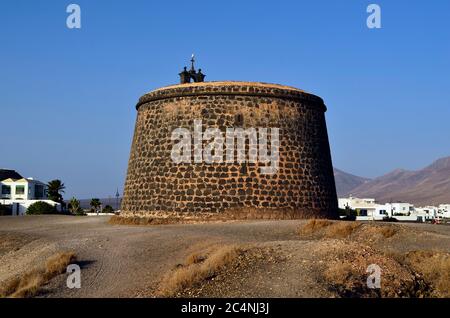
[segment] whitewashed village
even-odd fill
[[[97,198],[90,199],[88,205],[84,205],[77,199],[73,198],[67,202],[63,200],[62,194],[64,191],[65,185],[59,180],[53,180],[47,183],[37,180],[32,177],[24,177],[14,170],[6,169],[0,169],[0,215],[19,216],[24,216],[28,214],[45,214],[68,213],[79,215],[112,215],[118,208],[119,203],[113,204],[118,201],[118,192],[116,200],[109,199],[105,205]],[[116,206],[114,210],[112,206]]]
[[[450,203],[443,203],[436,206],[429,206],[417,207],[410,203],[406,202],[400,202],[378,203],[375,198],[359,198],[350,196],[343,198],[338,198],[338,204],[341,211],[341,218],[347,218],[350,216],[359,221],[389,221],[412,222],[446,223],[450,221]],[[1,205],[4,211],[3,215],[22,216],[29,214],[29,207],[38,202],[42,202],[50,206],[54,207],[56,212],[65,212],[65,204],[61,197],[60,199],[53,197],[49,199],[49,184],[42,182],[31,177],[26,178],[21,176],[16,170],[0,169]],[[119,203],[112,210],[111,204],[103,206],[102,202],[98,202],[98,207],[94,202],[90,208],[81,206],[79,201],[73,198],[68,204],[68,211],[75,210],[70,205],[78,205],[77,209],[84,211],[77,214],[91,215],[119,213]],[[96,202],[99,199],[92,199]],[[107,211],[103,211],[105,206]],[[118,200],[118,192],[116,195]]]
[[[413,204],[405,202],[393,202],[382,204],[378,203],[375,198],[356,198],[351,196],[346,198],[339,198],[338,202],[340,210],[349,210],[355,212],[356,220],[363,221],[388,221],[393,220],[407,222],[421,222],[442,223],[450,221],[450,204],[441,204],[438,206],[433,206],[415,207]],[[346,217],[344,215],[340,217]]]

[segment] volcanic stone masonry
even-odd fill
[[[250,213],[254,216],[267,215],[271,218],[337,218],[337,199],[325,118],[326,107],[321,98],[298,89],[281,85],[250,82],[235,82],[227,81],[183,84],[160,88],[142,96],[136,106],[137,116],[121,209],[124,216],[146,216],[166,214],[187,215],[218,213]],[[193,130],[194,120],[202,120],[203,129],[218,128],[223,132],[228,128],[241,127],[245,129],[252,127],[279,128],[279,168],[275,174],[262,174],[260,168],[263,163],[194,163],[174,163],[170,156],[174,142],[171,138],[173,129],[181,127]]]

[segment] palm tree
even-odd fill
[[[97,198],[92,198],[90,202],[90,205],[94,211],[95,213],[101,205],[101,201]]]
[[[73,196],[69,203],[69,209],[71,213],[75,214],[79,213],[80,209],[80,202],[74,197]]]
[[[64,193],[65,185],[58,179],[56,179],[51,181],[47,183],[48,191],[48,197],[49,199],[62,204],[63,202],[63,198],[62,193]]]

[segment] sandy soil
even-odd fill
[[[333,243],[329,240],[302,239],[297,232],[298,227],[306,222],[301,220],[273,221],[246,221],[206,224],[147,226],[123,226],[107,224],[109,217],[32,216],[22,217],[0,217],[0,283],[35,266],[57,251],[74,251],[82,268],[82,288],[70,290],[65,285],[65,275],[61,275],[46,286],[40,297],[151,297],[163,275],[184,261],[188,255],[205,246],[236,243],[272,249],[278,261],[254,263],[237,274],[232,272],[222,283],[218,280],[219,287],[208,281],[201,291],[194,291],[193,296],[306,297],[332,297],[337,296],[326,285],[318,283],[317,263],[323,262],[323,248]],[[388,242],[373,242],[373,246],[379,245],[396,252],[402,252],[420,249],[434,249],[450,252],[450,226],[419,224],[408,224],[403,226],[410,229],[390,238]]]

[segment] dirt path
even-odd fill
[[[331,296],[326,290],[314,283],[311,262],[315,262],[310,253],[311,241],[301,241],[296,233],[297,227],[306,221],[249,221],[207,224],[148,226],[120,226],[107,224],[108,217],[33,216],[25,217],[0,217],[0,237],[19,237],[16,248],[8,245],[10,250],[0,253],[0,283],[12,276],[18,274],[43,261],[55,251],[70,250],[75,252],[82,267],[82,289],[71,289],[65,287],[65,275],[61,275],[52,281],[44,290],[43,297],[133,297],[148,296],[157,285],[162,275],[183,261],[196,247],[207,244],[243,243],[264,244],[275,246],[280,245],[280,251],[286,255],[291,255],[288,268],[274,267],[273,278],[280,283],[264,283],[263,277],[266,273],[262,271],[248,277],[250,283],[258,287],[259,295],[273,295],[297,297],[327,297]],[[434,230],[436,237],[445,237],[442,241],[445,246],[449,241],[450,227],[441,227],[437,230],[431,225],[413,225],[417,228]],[[241,296],[259,296],[250,291]]]
[[[18,251],[13,251],[0,257],[0,282],[43,261],[54,252],[60,250],[73,250],[81,262],[82,268],[82,289],[64,289],[65,279],[64,274],[49,285],[44,296],[53,297],[115,297],[138,296],[154,288],[162,274],[176,265],[192,251],[193,246],[207,242],[215,243],[236,242],[256,242],[280,240],[287,240],[295,238],[295,229],[300,221],[292,222],[285,221],[275,222],[248,222],[217,224],[151,226],[147,227],[133,226],[114,226],[107,224],[108,217],[29,216],[20,218],[0,218],[0,233],[12,233],[31,238],[31,242],[22,246]]]

